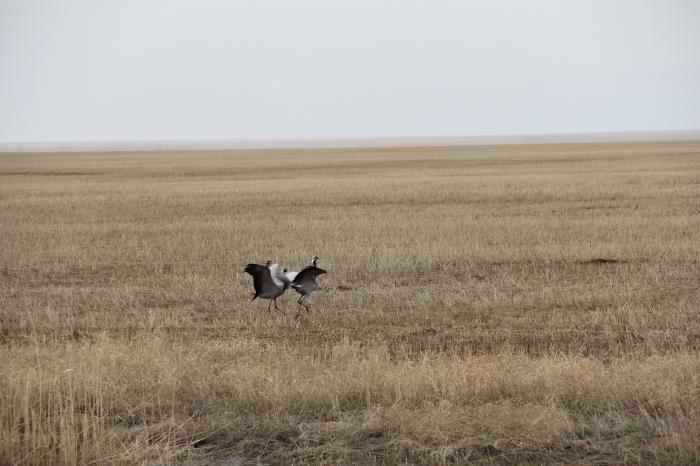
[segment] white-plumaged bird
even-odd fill
[[[305,268],[294,277],[290,286],[301,295],[297,303],[308,312],[310,307],[304,304],[304,299],[319,288],[318,275],[327,273],[327,271],[317,267],[318,256],[314,256],[312,259],[312,265]],[[295,318],[299,317],[299,311],[298,311]]]

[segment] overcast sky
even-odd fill
[[[700,0],[608,0],[454,1],[308,0],[190,1],[0,0],[0,142],[184,140],[255,138],[361,137],[520,134],[700,128]]]

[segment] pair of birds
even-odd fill
[[[273,303],[276,310],[284,314],[284,311],[277,306],[276,301],[288,288],[292,288],[301,295],[297,303],[308,312],[310,307],[303,303],[309,295],[319,288],[318,275],[327,273],[327,271],[317,267],[318,257],[314,256],[312,260],[312,265],[305,268],[299,272],[289,272],[286,268],[280,273],[278,263],[268,260],[265,265],[255,264],[249,264],[245,267],[244,271],[252,276],[255,292],[252,300],[258,298],[271,300],[268,309],[271,313]],[[295,318],[299,317],[299,309]]]

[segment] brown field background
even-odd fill
[[[422,464],[459,463],[699,464],[700,456],[700,142],[694,142],[626,143],[465,147],[0,155],[0,464],[303,464]],[[267,313],[267,302],[250,302],[252,280],[241,271],[246,263],[275,259],[294,271],[306,266],[313,254],[321,257],[321,289],[308,300],[313,309],[295,322],[296,296],[289,292],[278,301],[290,317]]]

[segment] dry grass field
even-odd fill
[[[700,142],[668,142],[430,148],[59,154],[0,154],[0,464],[190,464],[194,465],[315,464],[700,464]],[[274,259],[295,271],[308,264],[311,255],[320,255],[322,289],[308,299],[312,311],[295,321],[297,295],[289,292],[278,301],[290,317],[267,313],[267,301],[250,301],[253,280],[242,272],[244,264]]]

